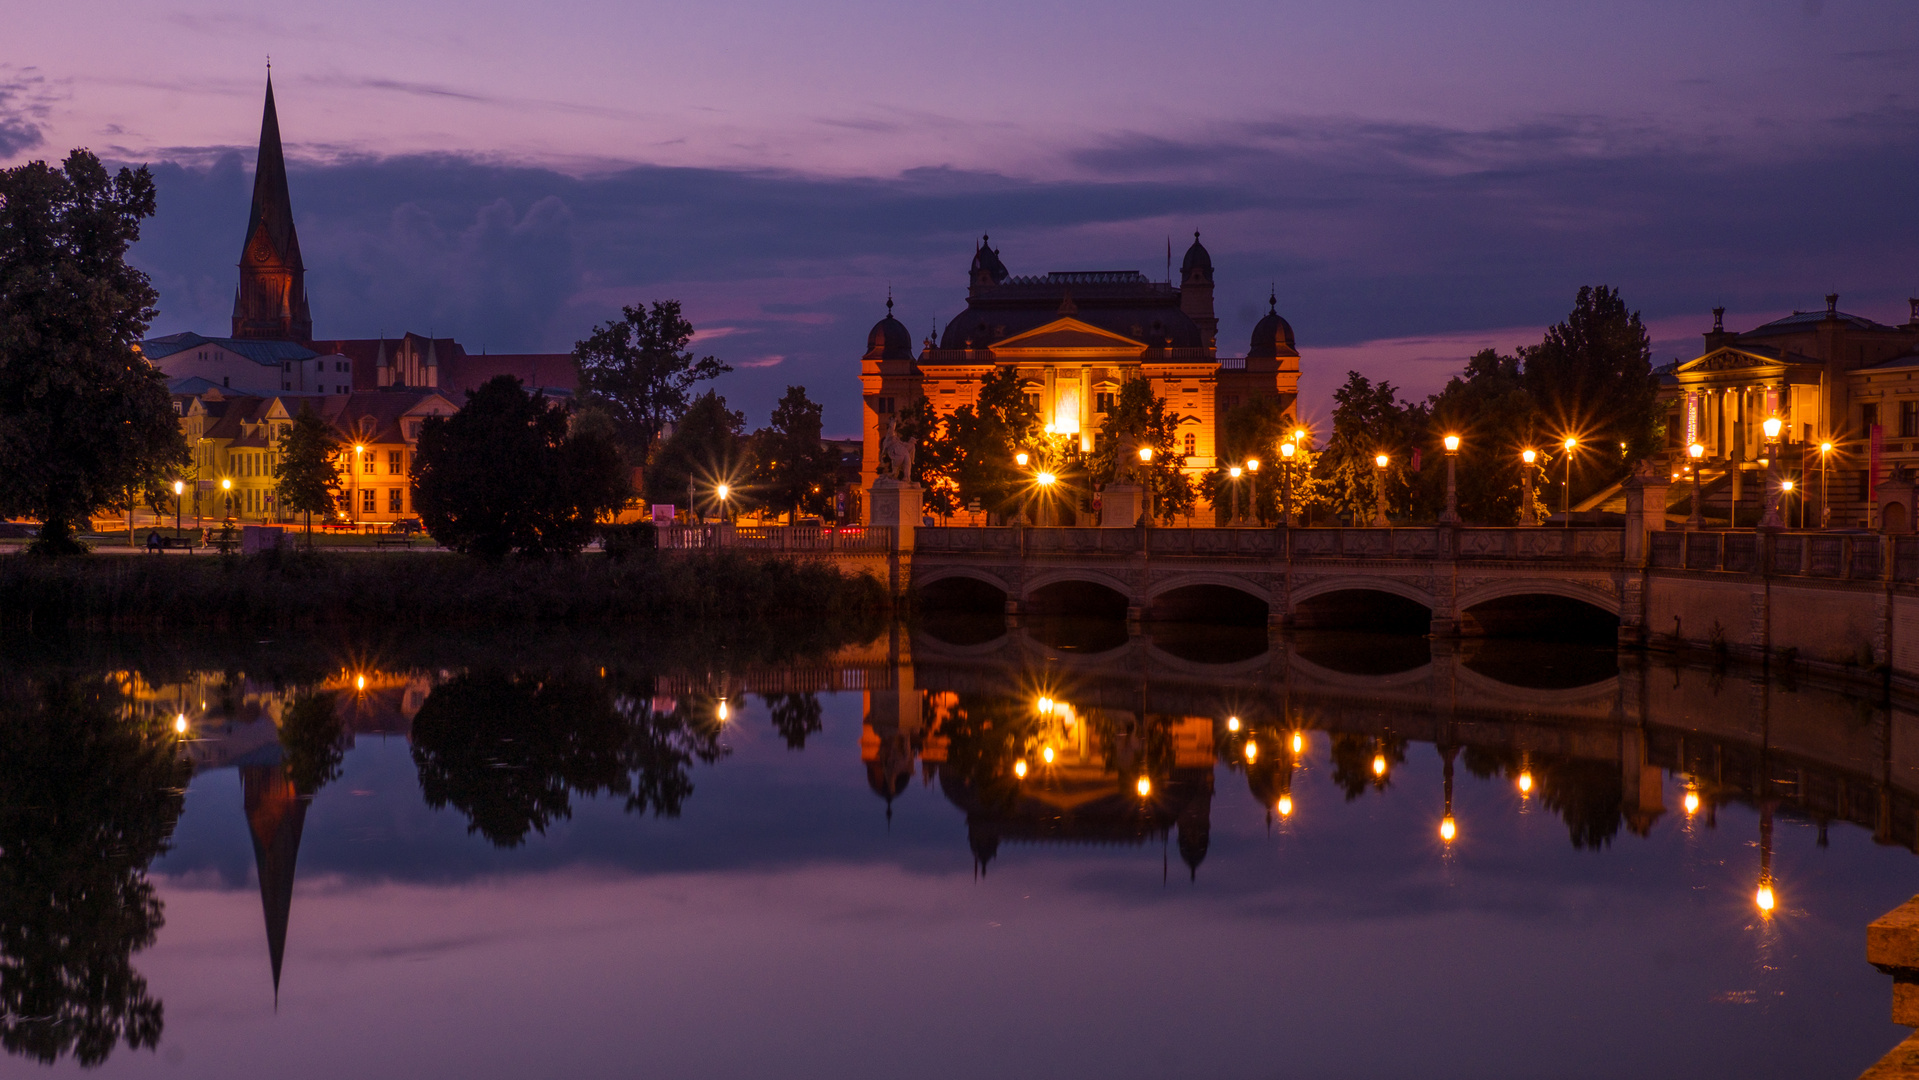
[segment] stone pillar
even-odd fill
[[[1647,558],[1647,533],[1666,530],[1667,495],[1670,484],[1670,463],[1664,456],[1647,459],[1636,473],[1624,483],[1626,519],[1622,548],[1624,561],[1630,566],[1642,566]]]
[[[1138,523],[1142,508],[1142,490],[1139,485],[1124,483],[1113,483],[1105,486],[1101,492],[1101,528],[1134,528]]]
[[[922,489],[916,484],[901,481],[888,477],[881,477],[875,481],[870,493],[870,521],[873,526],[893,529],[893,538],[889,554],[890,573],[889,588],[895,598],[904,596],[910,587],[914,532],[920,521]]]

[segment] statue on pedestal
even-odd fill
[[[892,479],[903,483],[912,481],[913,464],[917,443],[916,439],[902,439],[898,437],[898,420],[896,415],[889,422],[880,447],[882,461],[879,474],[880,478]]]

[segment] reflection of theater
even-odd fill
[[[1180,285],[1154,281],[1135,271],[1056,272],[1038,276],[1012,276],[993,248],[983,242],[973,257],[966,308],[949,322],[937,343],[929,338],[915,356],[911,332],[890,314],[873,327],[863,361],[863,486],[870,488],[879,473],[881,439],[895,416],[923,396],[941,417],[976,401],[981,378],[997,369],[1016,369],[1047,430],[1089,451],[1122,383],[1144,377],[1180,418],[1179,451],[1189,473],[1199,474],[1214,467],[1219,419],[1239,405],[1266,396],[1290,411],[1296,396],[1300,362],[1291,326],[1273,310],[1258,323],[1245,357],[1220,357],[1217,348],[1213,265],[1197,234],[1180,267]]]
[[[1084,707],[1051,698],[1018,706],[1035,709],[1025,746],[963,770],[950,758],[954,730],[965,723],[967,706],[989,700],[945,691],[919,692],[910,663],[902,665],[893,686],[867,690],[860,746],[869,786],[890,805],[910,789],[916,760],[928,785],[936,779],[946,799],[965,812],[976,867],[983,872],[1002,844],[1139,845],[1175,834],[1180,855],[1194,876],[1209,847],[1214,755],[1214,721],[1206,717],[1143,715],[1121,708]]]
[[[183,731],[184,749],[196,773],[233,767],[240,773],[243,807],[255,856],[267,935],[273,987],[277,996],[290,916],[296,865],[307,809],[314,794],[298,792],[284,771],[280,727],[286,711],[298,695],[330,694],[350,749],[354,735],[405,735],[432,687],[425,675],[341,671],[296,693],[274,680],[255,680],[226,673],[200,672],[181,683],[149,684],[131,674],[124,686],[133,710]]]
[[[1677,468],[1683,468],[1684,448],[1696,441],[1705,448],[1703,479],[1714,485],[1705,502],[1721,517],[1733,498],[1751,508],[1763,497],[1766,447],[1762,424],[1772,416],[1783,420],[1783,465],[1817,509],[1820,443],[1831,440],[1837,449],[1829,463],[1828,492],[1833,526],[1864,526],[1910,532],[1913,507],[1911,482],[1888,483],[1892,473],[1919,465],[1919,300],[1913,300],[1910,320],[1897,327],[1838,311],[1838,296],[1831,295],[1823,311],[1798,312],[1743,332],[1723,328],[1723,309],[1715,309],[1714,328],[1704,335],[1704,351],[1696,359],[1662,370],[1662,398],[1668,410],[1668,441]],[[1878,428],[1882,442],[1876,505],[1868,508],[1873,429]]]

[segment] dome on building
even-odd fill
[[[888,315],[875,324],[869,333],[867,359],[913,359],[911,334],[907,327],[892,315],[893,302],[889,296],[887,303]]]
[[[1199,232],[1195,230],[1193,243],[1186,252],[1180,267],[1182,279],[1189,276],[1197,270],[1203,272],[1209,279],[1212,275],[1213,267],[1209,252],[1199,241]]]
[[[990,246],[990,237],[983,235],[981,243],[977,249],[969,271],[971,279],[976,283],[986,282],[993,284],[1003,283],[1010,277],[1010,273],[1000,259],[997,251]]]
[[[1248,358],[1267,358],[1296,354],[1296,344],[1294,332],[1290,324],[1276,312],[1276,295],[1269,295],[1269,313],[1257,323],[1253,332],[1248,353]]]

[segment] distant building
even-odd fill
[[[152,339],[141,344],[148,359],[172,380],[200,378],[223,389],[256,394],[307,393],[340,394],[389,388],[444,389],[455,403],[464,404],[464,393],[500,374],[509,374],[555,398],[570,395],[578,388],[578,370],[570,354],[470,354],[454,338],[431,338],[405,332],[396,338],[316,340],[293,213],[273,89],[268,78],[254,186],[240,261],[230,338],[212,338],[189,332]]]
[[[1180,266],[1180,284],[1154,281],[1135,271],[1080,271],[1013,277],[984,238],[970,264],[968,306],[948,323],[937,343],[929,338],[915,356],[910,331],[890,314],[872,327],[862,364],[863,412],[862,486],[870,488],[879,473],[881,441],[895,415],[923,396],[941,417],[976,401],[981,378],[999,367],[1017,370],[1049,433],[1078,438],[1082,450],[1093,450],[1097,432],[1123,383],[1144,377],[1182,420],[1178,442],[1183,467],[1196,476],[1216,466],[1218,423],[1225,413],[1257,397],[1271,397],[1289,414],[1294,410],[1300,363],[1293,331],[1272,300],[1243,358],[1217,355],[1213,262],[1196,235]]]
[[[1718,308],[1700,357],[1662,370],[1662,397],[1667,409],[1668,442],[1677,467],[1685,461],[1685,448],[1697,441],[1704,449],[1702,477],[1721,482],[1720,502],[1735,492],[1751,506],[1763,497],[1767,452],[1762,424],[1772,416],[1782,420],[1781,457],[1785,472],[1797,478],[1800,497],[1818,500],[1820,443],[1835,444],[1827,462],[1827,498],[1833,525],[1866,526],[1894,532],[1911,531],[1913,507],[1911,480],[1893,481],[1919,465],[1919,299],[1913,300],[1909,322],[1896,327],[1838,311],[1838,295],[1828,295],[1824,311],[1800,311],[1744,332],[1726,330]],[[1880,444],[1879,467],[1874,474],[1872,445],[1876,428]]]

